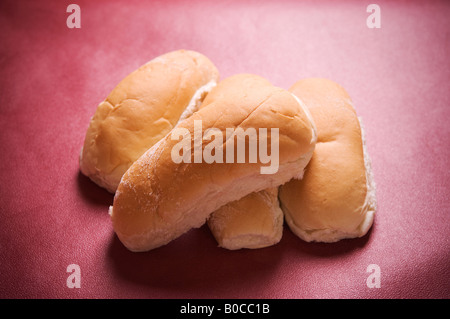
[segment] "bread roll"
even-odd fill
[[[278,199],[278,188],[276,187],[249,194],[239,200],[226,204],[213,213],[208,220],[208,225],[219,246],[230,250],[234,250],[246,248],[250,249],[263,248],[277,244],[282,239],[283,223],[283,214]]]
[[[278,199],[278,188],[271,188],[254,193],[249,194],[243,198],[225,205],[213,212],[208,220],[208,226],[220,247],[225,248],[230,250],[263,248],[277,244],[282,238],[284,216]],[[307,108],[299,104],[307,117],[313,125],[315,135],[315,127],[310,114]],[[209,99],[215,99],[215,94],[219,91],[213,91],[205,100],[201,107],[208,104]],[[303,169],[307,163],[305,164],[295,178],[301,178],[303,174]]]
[[[104,101],[100,103],[90,122],[80,156],[80,166],[81,172],[97,184],[111,192],[115,192],[124,173],[142,154],[163,137],[176,125],[179,120],[192,114],[205,95],[216,83],[219,77],[218,70],[208,58],[197,52],[185,50],[178,50],[157,57],[130,74],[117,85]]]
[[[205,106],[177,125],[177,130],[188,132],[182,137],[192,141],[183,157],[187,162],[176,163],[173,159],[173,151],[180,142],[178,137],[174,139],[173,132],[167,135],[141,156],[125,173],[116,192],[110,212],[113,227],[119,239],[130,251],[146,251],[166,244],[193,228],[202,226],[211,213],[227,203],[237,200],[251,193],[278,186],[298,175],[308,163],[314,149],[316,138],[314,127],[297,101],[288,91],[275,87],[262,77],[246,74],[231,76],[221,82],[211,92],[205,100]],[[204,160],[196,163],[195,150],[200,142],[200,150],[205,152],[212,141],[205,139],[205,133],[211,132],[213,128],[225,138],[227,129],[237,130],[278,128],[278,140],[273,130],[268,136],[268,145],[278,145],[278,170],[272,174],[261,174],[262,167],[267,165],[260,157],[253,164],[249,159],[249,141],[245,149],[246,159],[244,163],[229,162],[227,154],[234,152],[235,161],[238,152],[234,138],[219,139],[219,134],[215,135],[223,153],[223,163],[217,162],[208,163]],[[203,135],[199,138],[195,136],[195,127],[200,121]],[[258,135],[259,143],[263,135]]]
[[[308,106],[317,128],[318,136],[317,144],[311,160],[306,169],[302,180],[293,180],[280,187],[279,196],[287,224],[296,235],[305,241],[328,242],[335,242],[345,238],[361,237],[367,233],[373,222],[376,205],[375,186],[371,170],[370,160],[365,145],[364,136],[357,115],[347,92],[338,84],[326,79],[304,79],[291,86],[290,91],[299,98],[301,102]]]

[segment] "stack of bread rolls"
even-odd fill
[[[97,184],[115,194],[113,204],[109,210],[113,228],[121,242],[131,251],[147,251],[167,244],[192,229],[207,224],[219,246],[231,250],[273,246],[281,240],[285,220],[291,231],[305,241],[333,242],[345,238],[362,237],[371,228],[376,207],[375,189],[361,125],[347,93],[336,83],[323,79],[303,79],[287,90],[273,86],[268,80],[253,74],[238,74],[219,81],[219,71],[208,58],[196,51],[180,50],[165,54],[152,60],[123,79],[98,107],[90,122],[80,157],[80,171]],[[277,143],[277,169],[270,173],[263,173],[261,168],[268,164],[260,158],[251,160],[250,142],[239,144],[233,135],[227,135],[229,129],[258,132],[258,150],[264,147],[261,132],[271,132],[264,135],[268,144]],[[214,139],[216,161],[199,160],[197,155],[207,151]],[[183,161],[175,161],[173,155],[180,138],[190,141],[182,149]],[[245,160],[236,160],[239,145],[245,145]],[[201,136],[196,132],[201,122]],[[265,152],[274,152],[269,148]]]

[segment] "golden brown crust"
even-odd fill
[[[98,107],[90,122],[80,158],[80,165],[81,171],[95,182],[111,192],[115,191],[123,174],[144,152],[167,134],[176,124],[197,90],[211,82],[217,82],[219,75],[217,69],[209,59],[197,52],[185,50],[179,50],[165,54],[154,59],[130,74],[119,83]]]
[[[339,85],[329,80],[323,79],[305,79],[294,84],[290,89],[309,109],[316,125],[318,134],[318,141],[311,160],[306,169],[302,180],[293,180],[280,187],[280,200],[289,226],[298,236],[307,241],[319,241],[332,242],[345,238],[358,237],[364,235],[370,227],[371,221],[367,224],[366,218],[374,218],[371,214],[373,207],[368,207],[367,203],[368,191],[368,181],[366,175],[366,163],[364,159],[363,143],[360,124],[347,92]]]
[[[227,128],[279,128],[279,171],[271,175],[260,174],[261,162],[253,163],[194,163],[194,159],[189,163],[176,164],[171,157],[171,150],[179,141],[172,140],[170,134],[157,143],[133,164],[123,177],[115,196],[111,216],[114,228],[119,238],[131,251],[144,251],[164,245],[192,228],[201,226],[213,211],[227,203],[242,198],[248,194],[285,183],[297,174],[306,157],[311,155],[315,144],[313,127],[295,98],[287,91],[273,86],[263,78],[252,75],[245,74],[231,77],[221,82],[207,97],[202,108],[190,117],[177,124],[177,128],[186,128],[193,135],[194,121],[201,120],[203,132],[210,128],[216,128],[222,131],[224,137]],[[227,140],[224,144],[224,157],[231,141]],[[202,148],[209,142],[203,141]]]
[[[212,213],[208,221],[208,226],[220,247],[232,250],[244,248],[262,248],[277,244],[281,239],[283,227],[283,220],[282,211],[278,199],[278,188],[273,188],[250,194],[243,198],[223,206],[218,210]],[[310,121],[314,128],[312,139],[316,140],[315,127],[308,109],[304,106],[296,99],[306,114],[305,120]],[[309,163],[310,156],[305,156],[303,165],[299,165],[298,171],[295,178],[302,178],[304,167]],[[220,93],[222,98],[227,96],[224,91],[210,93],[203,104],[208,104],[208,100],[217,99]]]

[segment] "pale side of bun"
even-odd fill
[[[268,247],[276,244],[282,239],[283,221],[284,217],[278,199],[278,189],[277,187],[250,194],[236,201],[226,204],[214,212],[208,220],[208,225],[220,247],[231,250],[235,250],[245,248],[252,249]]]
[[[186,50],[179,50],[164,54],[150,61],[124,78],[112,91],[104,101],[99,104],[94,115],[91,119],[80,155],[80,166],[81,172],[97,184],[111,192],[115,192],[124,173],[141,155],[162,138],[176,125],[178,121],[192,114],[203,98],[219,80],[219,71],[208,58],[198,52]]]
[[[370,159],[367,152],[364,134],[355,110],[349,96],[345,90],[335,82],[325,79],[304,79],[291,86],[290,91],[298,97],[301,102],[308,106],[317,127],[318,139],[316,147],[311,160],[306,169],[302,180],[293,180],[280,187],[279,196],[286,222],[292,231],[303,240],[321,242],[335,242],[347,238],[363,237],[372,225],[376,208],[375,184],[372,173]]]
[[[270,188],[259,192],[250,194],[239,200],[227,204],[212,213],[208,221],[208,226],[220,247],[225,248],[230,250],[264,248],[277,244],[281,240],[283,228],[283,215],[278,198],[278,188]],[[312,138],[316,141],[316,128],[309,111],[305,106],[301,104],[297,97],[293,95],[305,114],[312,127]],[[300,170],[294,178],[301,179],[304,173],[304,169],[310,160],[310,156],[306,156]]]
[[[212,212],[229,202],[237,200],[251,193],[278,186],[288,181],[298,174],[312,154],[315,144],[314,130],[312,125],[294,97],[287,91],[276,87],[263,78],[248,74],[240,74],[228,78],[218,84],[205,99],[205,106],[178,124],[177,128],[187,130],[187,138],[193,139],[195,121],[201,121],[203,132],[213,128],[222,132],[226,137],[226,129],[271,128],[279,128],[279,162],[278,171],[273,174],[261,174],[261,167],[266,165],[259,160],[255,163],[229,163],[224,159],[223,163],[194,163],[194,152],[191,153],[191,163],[175,163],[171,156],[172,148],[180,142],[169,134],[153,146],[130,167],[124,175],[115,194],[113,205],[110,210],[113,227],[119,239],[130,251],[146,251],[166,244],[180,236],[189,230],[203,225]],[[222,145],[223,157],[234,143],[234,150],[236,155],[236,144],[227,138]],[[211,141],[202,139],[202,151]],[[270,133],[268,145],[272,143]],[[247,142],[246,155],[249,150]]]

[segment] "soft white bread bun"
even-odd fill
[[[350,98],[346,91],[335,82],[325,79],[305,79],[294,84],[290,89],[309,109],[317,127],[318,139],[316,147],[311,160],[306,169],[302,180],[293,180],[280,187],[279,195],[286,222],[292,231],[303,240],[321,242],[335,242],[345,238],[352,238],[364,236],[372,225],[376,208],[375,186],[371,170],[371,166],[359,120]]]
[[[258,192],[252,193],[236,201],[226,204],[214,212],[208,220],[208,225],[219,246],[231,250],[235,250],[245,248],[252,249],[268,247],[276,244],[282,239],[283,223],[283,214],[278,199],[278,188],[275,187]]]
[[[211,214],[208,220],[208,226],[220,247],[231,250],[264,248],[277,244],[282,238],[284,216],[278,199],[278,188],[272,188],[250,194],[236,201],[226,204]],[[313,135],[316,135],[314,123],[308,109],[295,98],[310,122],[312,123]],[[302,170],[298,172],[295,178],[301,178],[303,174],[303,169],[308,163],[310,157],[305,157],[305,162],[301,166]],[[215,99],[214,95],[219,91],[213,91],[205,100],[204,106],[208,104],[209,99]]]
[[[266,80],[254,75],[243,74],[230,77],[221,82],[215,87],[204,101],[205,105],[190,117],[177,124],[177,128],[187,132],[184,137],[192,141],[194,137],[195,121],[201,121],[203,134],[209,129],[215,128],[225,138],[227,129],[268,128],[279,128],[278,148],[279,152],[278,171],[273,174],[261,174],[261,167],[268,165],[259,159],[253,164],[247,160],[243,163],[228,163],[225,158],[228,151],[233,150],[236,157],[237,152],[234,138],[218,141],[223,153],[223,163],[211,162],[195,163],[194,152],[190,154],[190,163],[176,163],[172,158],[171,152],[180,141],[169,134],[152,147],[131,166],[123,176],[115,195],[113,205],[110,210],[113,227],[119,239],[131,251],[146,251],[166,244],[193,228],[201,227],[213,211],[230,202],[237,200],[251,193],[278,186],[290,180],[301,172],[311,156],[316,142],[316,135],[312,124],[292,94],[285,90],[274,86]],[[212,141],[203,138],[201,142],[201,151]],[[268,132],[268,147],[277,141],[271,141],[272,134]],[[247,156],[250,143],[246,143]],[[196,143],[192,142],[189,152]]]
[[[192,114],[206,94],[215,85],[219,78],[219,73],[217,69],[209,59],[203,55],[194,51],[178,50],[157,57],[130,74],[117,85],[104,101],[100,103],[90,122],[80,156],[80,166],[81,172],[97,184],[111,192],[115,192],[122,176],[125,172],[142,154],[163,137],[176,125],[179,120]]]

